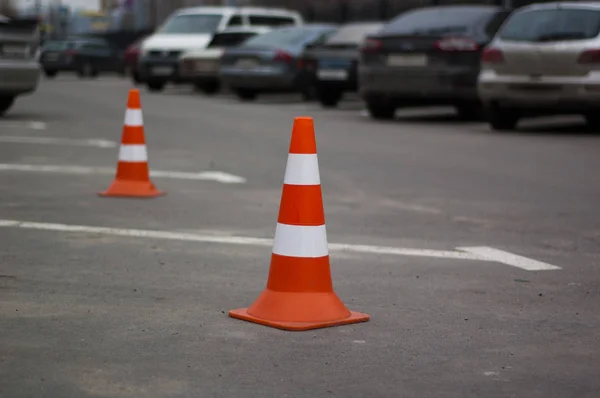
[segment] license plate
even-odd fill
[[[171,67],[155,67],[151,69],[152,74],[155,75],[160,76],[171,75],[173,72],[173,68]]]
[[[212,62],[197,62],[196,65],[196,70],[200,72],[212,72],[217,70],[217,64]]]
[[[241,59],[237,61],[236,66],[240,68],[248,69],[255,68],[257,65],[258,67],[258,61],[254,59]]]
[[[1,51],[4,55],[19,56],[24,56],[27,48],[25,46],[11,45],[4,45],[1,47]]]
[[[426,55],[389,55],[387,60],[388,66],[416,67],[426,66],[428,62]]]
[[[340,69],[321,69],[317,71],[317,75],[319,79],[324,80],[347,80],[348,78],[348,73],[346,70]]]
[[[44,58],[47,60],[52,61],[54,61],[58,59],[59,58],[59,54],[51,53],[53,54],[46,54]]]

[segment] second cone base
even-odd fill
[[[228,313],[230,317],[284,330],[295,331],[301,331],[364,322],[369,320],[369,315],[357,312],[349,311],[333,292],[322,293],[312,292],[278,292],[266,289],[251,307],[233,310]]]
[[[100,196],[113,197],[132,197],[151,198],[161,196],[166,193],[158,190],[151,181],[139,181],[115,180],[106,191],[99,193]]]

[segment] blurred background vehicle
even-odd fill
[[[142,82],[139,69],[139,57],[141,49],[141,45],[147,36],[143,36],[127,47],[124,53],[124,61],[126,69],[126,74],[130,76],[134,84],[138,84]]]
[[[480,59],[482,48],[489,42],[510,12],[498,6],[476,5],[449,6],[427,7],[404,12],[392,20],[377,35],[370,35],[363,44],[359,66],[359,90],[373,119],[392,119],[397,108],[406,106],[449,105],[456,107],[460,118],[467,119],[480,119],[482,108],[477,91],[477,80],[480,69]]]
[[[302,66],[299,62],[304,51],[308,45],[319,43],[336,30],[337,26],[333,24],[307,24],[297,27],[279,28],[267,33],[250,38],[241,45],[230,49],[226,49],[221,59],[221,64],[219,74],[223,83],[228,85],[237,95],[241,100],[254,100],[261,92],[301,92],[306,100],[310,97],[312,91],[309,83],[304,77]]]
[[[281,9],[242,7],[194,7],[179,10],[160,27],[157,32],[145,40],[142,46],[142,53],[140,66],[141,76],[150,91],[161,91],[168,82],[185,82],[189,80],[182,77],[179,72],[179,58],[185,51],[205,49],[215,32],[219,32],[232,27],[269,27],[285,25],[301,25],[303,21],[301,16],[298,12]]]
[[[61,72],[76,72],[79,77],[96,77],[102,72],[111,72],[123,75],[125,72],[125,65],[122,51],[110,43],[103,39],[88,37],[74,37],[63,41],[49,41],[42,48],[40,56],[40,62],[46,76],[52,78]]]
[[[583,114],[590,125],[600,127],[600,3],[573,3],[561,2],[528,6],[514,12],[482,55],[483,68],[479,78],[479,93],[486,106],[491,127],[497,130],[513,130],[521,116],[568,113]]]
[[[259,34],[266,33],[271,28],[261,27],[242,27],[240,28],[229,28],[222,32],[218,32],[214,34],[212,39],[206,49],[186,52],[180,58],[180,67],[181,75],[186,79],[192,80],[196,89],[210,95],[220,90],[219,67],[221,57],[225,49],[235,47],[239,45],[249,38]]]
[[[302,66],[308,78],[313,82],[317,98],[324,107],[335,107],[342,98],[344,92],[357,90],[358,85],[357,70],[360,46],[367,35],[375,33],[384,26],[381,22],[358,22],[344,25],[328,37],[323,43],[308,47],[302,57]]]
[[[37,19],[10,18],[0,14],[0,115],[4,114],[12,105],[16,97],[22,95],[34,92],[38,84],[40,68],[36,58],[39,40],[39,32]]]

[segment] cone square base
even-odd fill
[[[229,311],[229,316],[233,318],[288,331],[301,331],[345,325],[370,321],[370,316],[369,315],[362,313],[350,311],[350,315],[346,318],[338,319],[330,321],[312,322],[292,322],[268,320],[256,317],[249,314],[246,308],[237,309]]]
[[[107,190],[98,194],[99,196],[108,197],[121,197],[144,198],[152,198],[164,195],[167,193],[157,190],[153,183],[144,181],[143,182],[122,180],[115,180]]]

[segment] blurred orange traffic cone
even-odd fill
[[[149,178],[149,170],[145,140],[140,95],[138,89],[131,89],[129,93],[121,144],[115,180],[107,190],[98,195],[105,196],[130,197],[143,197],[148,198],[165,194],[161,191],[158,191]]]
[[[248,308],[233,310],[228,313],[231,317],[285,330],[306,330],[362,322],[369,321],[369,315],[349,311],[341,301],[333,290],[329,259],[325,222],[313,122],[312,118],[306,117],[295,118],[286,170],[269,274],[266,288],[254,303]]]

